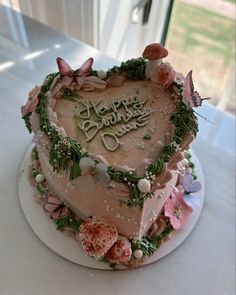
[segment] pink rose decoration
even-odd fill
[[[79,241],[80,241],[83,248],[87,255],[91,256],[95,258],[99,258],[105,255],[108,250],[114,245],[118,238],[118,232],[116,226],[112,224],[108,218],[103,216],[94,216],[88,218],[82,223],[76,236]]]
[[[129,261],[131,257],[132,253],[131,244],[128,240],[128,239],[122,236],[119,236],[117,241],[112,247],[106,254],[105,256],[108,261],[112,263],[125,263]]]
[[[186,223],[189,216],[192,211],[193,210],[189,207],[187,205],[184,201],[184,193],[180,191],[174,190],[172,193],[170,198],[165,202],[164,207],[164,213],[166,217],[169,217],[171,225],[172,225],[174,229],[178,229],[180,228]]]
[[[151,81],[152,81],[162,86],[166,89],[174,82],[176,75],[176,73],[174,69],[170,64],[166,63],[162,63],[154,68],[151,73],[150,76]]]
[[[31,91],[30,91],[29,95],[28,100],[25,106],[22,106],[21,109],[22,117],[23,117],[29,113],[33,112],[36,108],[38,104],[38,96],[40,92],[41,88],[37,86],[35,86],[35,88]]]

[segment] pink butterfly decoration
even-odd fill
[[[69,215],[70,215],[70,210],[66,207],[64,203],[52,194],[48,193],[45,199],[45,202],[43,206],[44,210],[50,214],[51,219],[55,220],[61,217],[65,217]]]
[[[72,69],[68,63],[66,61],[59,57],[58,56],[56,60],[57,62],[58,68],[61,75],[65,78],[67,83],[70,84],[74,82],[78,83],[76,84],[81,84],[81,83],[91,70],[93,63],[93,58],[90,58],[85,61],[80,68],[74,71]]]
[[[194,90],[194,87],[192,77],[192,70],[190,70],[185,79],[183,87],[183,101],[188,108],[196,107],[201,106],[203,100],[209,100],[210,98],[211,97],[201,98],[201,97],[198,92]]]

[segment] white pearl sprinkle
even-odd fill
[[[37,174],[35,178],[35,181],[38,183],[42,183],[45,179],[43,174]]]
[[[189,162],[185,157],[182,161],[182,163],[184,166],[188,166]]]
[[[100,71],[97,71],[98,78],[103,79],[106,77],[106,72],[102,70],[98,70]]]
[[[135,258],[139,259],[142,258],[143,254],[143,253],[140,249],[136,249],[133,254]]]
[[[138,186],[138,188],[141,192],[146,193],[150,192],[151,186],[151,184],[149,180],[145,179],[140,179],[137,186]]]

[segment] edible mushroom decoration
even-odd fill
[[[162,44],[158,43],[153,43],[148,45],[147,45],[142,54],[143,58],[148,59],[147,65],[146,68],[146,73],[145,73],[147,78],[150,78],[150,74],[154,68],[160,64],[161,64],[162,58],[165,58],[168,54],[168,50],[164,48],[164,47]]]
[[[105,255],[110,248],[115,244],[118,238],[118,231],[115,225],[111,223],[107,217],[101,216],[94,216],[86,219],[81,225],[76,235],[77,240],[81,242],[82,247],[86,253],[88,255],[98,259]]]
[[[123,236],[119,236],[117,241],[115,243],[106,254],[105,256],[108,262],[109,261],[111,263],[125,263],[129,261],[131,257],[132,253],[131,244],[128,239]]]

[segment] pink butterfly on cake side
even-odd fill
[[[197,107],[201,106],[203,100],[209,100],[210,98],[211,97],[201,98],[201,97],[198,92],[194,90],[194,87],[192,77],[192,70],[190,70],[187,75],[184,82],[183,89],[183,101],[188,108]]]
[[[46,197],[45,200],[43,207],[46,212],[50,213],[50,215],[51,219],[55,220],[62,217],[66,217],[66,216],[70,215],[70,210],[66,207],[64,203],[52,194],[49,193]]]

